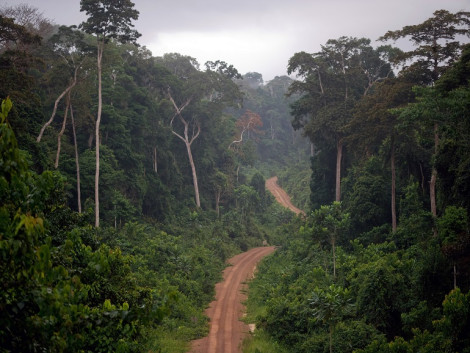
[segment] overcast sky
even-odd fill
[[[345,36],[370,38],[376,46],[375,40],[387,31],[400,29],[404,26],[418,24],[431,17],[435,10],[444,9],[453,12],[462,10],[470,11],[470,0],[255,0],[133,0],[135,7],[140,13],[139,19],[134,26],[142,35],[138,42],[151,50],[154,56],[160,56],[166,53],[174,52],[195,57],[202,66],[206,61],[222,60],[234,65],[240,73],[255,72],[261,73],[266,82],[276,76],[285,75],[288,59],[298,51],[316,52],[327,40]],[[77,25],[85,19],[85,14],[80,12],[80,0],[0,0],[0,7],[25,3],[38,8],[44,16],[52,20],[57,24]]]

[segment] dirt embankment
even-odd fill
[[[279,203],[297,214],[300,214],[305,215],[304,211],[299,209],[292,204],[289,196],[277,183],[278,177],[276,176],[266,180],[266,187],[274,196]]]
[[[216,298],[210,305],[206,312],[211,322],[209,335],[201,339],[192,342],[192,346],[191,353],[236,353],[240,352],[240,345],[244,336],[249,332],[249,327],[240,320],[243,314],[243,307],[242,303],[246,298],[242,292],[246,281],[252,277],[256,265],[261,259],[274,251],[275,247],[262,247],[252,249],[247,252],[237,255],[229,260],[230,266],[225,269],[223,276],[224,280],[216,285]]]

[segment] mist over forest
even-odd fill
[[[470,44],[470,12],[437,9],[428,20],[388,30],[375,42],[368,38],[343,36],[327,40],[316,52],[292,52],[285,72],[266,82],[260,72],[240,73],[234,65],[218,58],[202,63],[189,55],[171,52],[157,57],[136,42],[141,35],[134,27],[140,11],[131,0],[80,0],[80,10],[87,18],[70,27],[50,22],[38,8],[26,5],[0,7],[0,352],[190,352],[192,341],[207,336],[214,318],[205,314],[229,258],[255,248],[273,244],[277,250],[258,264],[255,278],[250,280],[244,322],[254,325],[255,331],[246,335],[240,348],[244,353],[379,352],[470,352]],[[296,214],[281,205],[265,186],[274,176],[290,196],[294,205],[305,212]]]

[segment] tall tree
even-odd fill
[[[447,71],[439,80],[436,84],[436,89],[440,94],[445,103],[446,120],[447,124],[446,129],[446,135],[443,140],[436,163],[436,167],[440,176],[440,195],[441,205],[445,207],[452,204],[456,204],[466,208],[470,215],[470,189],[468,186],[470,182],[470,175],[468,166],[470,165],[470,52],[470,45],[467,45],[464,50],[460,61]]]
[[[233,78],[240,78],[238,72],[233,66],[221,61],[211,62],[206,62],[206,71],[197,70],[199,66],[193,58],[182,56],[178,54],[164,56],[163,65],[172,71],[177,73],[178,82],[173,82],[171,89],[168,89],[168,98],[174,110],[170,125],[172,133],[185,143],[186,149],[191,169],[194,189],[196,206],[200,207],[199,187],[196,168],[191,147],[194,141],[199,137],[202,130],[203,120],[217,119],[221,117],[223,109],[230,105],[237,104],[241,99],[241,94],[237,85],[233,82]]]
[[[94,35],[97,41],[97,54],[98,88],[98,107],[95,128],[95,146],[96,159],[95,182],[95,226],[99,227],[100,222],[99,213],[99,186],[100,164],[100,136],[99,132],[101,120],[102,106],[102,61],[104,49],[107,42],[112,39],[122,43],[131,42],[135,42],[140,35],[137,31],[132,29],[133,26],[132,21],[138,19],[139,12],[134,9],[134,3],[129,0],[81,0],[80,5],[80,11],[85,12],[88,17],[86,21],[82,22],[80,26],[85,32]]]
[[[356,106],[354,116],[348,126],[350,133],[348,137],[348,143],[355,146],[358,153],[362,153],[367,158],[372,154],[377,153],[386,140],[388,145],[391,176],[391,202],[392,230],[396,231],[397,227],[396,204],[396,145],[403,137],[397,129],[399,122],[396,114],[391,113],[391,109],[400,107],[406,105],[413,99],[412,84],[409,80],[391,78],[377,85],[372,93],[363,98]]]
[[[178,106],[171,94],[170,90],[168,90],[168,96],[173,105],[175,112],[173,117],[170,122],[171,132],[176,136],[183,141],[186,147],[187,152],[189,161],[191,167],[192,175],[195,197],[196,207],[201,207],[200,202],[199,189],[196,168],[192,152],[191,146],[193,142],[197,139],[201,131],[201,125],[199,121],[194,119],[185,119],[182,114],[183,110],[190,104],[193,98],[191,97],[186,100],[181,106]],[[177,132],[174,128],[173,122],[177,116],[183,127],[183,133],[181,134]]]
[[[215,209],[219,218],[220,214],[220,205],[221,199],[224,194],[228,192],[229,187],[232,183],[228,175],[218,169],[216,169],[212,177],[211,183],[214,190],[215,198]]]
[[[298,128],[303,128],[305,134],[309,136],[312,143],[333,146],[336,150],[335,201],[341,201],[341,168],[343,156],[344,140],[346,133],[344,128],[351,119],[354,105],[362,96],[366,95],[374,84],[390,75],[391,71],[390,66],[382,57],[382,49],[374,50],[370,45],[370,40],[365,38],[352,38],[342,37],[335,40],[328,40],[320,52],[313,54],[303,52],[295,54],[289,61],[288,70],[289,74],[296,72],[303,80],[292,83],[288,94],[298,93],[302,95],[292,106],[294,117],[293,127]]]
[[[77,140],[76,127],[73,111],[73,108],[71,104],[70,106],[70,111],[72,127],[73,138],[74,146],[75,161],[76,167],[76,173],[77,195],[77,209],[80,214],[82,212],[81,195],[80,173],[79,155],[78,150]]]
[[[320,209],[315,210],[313,214],[313,220],[314,224],[312,230],[318,234],[327,236],[332,249],[333,277],[336,278],[336,243],[339,236],[344,232],[346,232],[350,224],[350,215],[342,210],[342,206],[341,202],[334,201],[331,205],[324,205],[320,207]]]
[[[74,26],[61,26],[56,33],[44,45],[45,59],[48,63],[49,70],[44,76],[49,87],[56,87],[59,80],[62,86],[62,82],[67,80],[69,83],[56,99],[51,117],[42,127],[36,141],[40,142],[45,130],[52,122],[57,111],[59,102],[65,95],[66,99],[66,108],[64,114],[63,126],[59,134],[58,139],[56,161],[55,167],[58,168],[58,164],[60,151],[61,137],[64,133],[67,115],[70,109],[73,136],[75,151],[76,173],[76,182],[78,210],[81,214],[80,176],[80,171],[78,150],[76,134],[75,130],[76,126],[72,108],[72,91],[75,91],[78,85],[84,82],[91,70],[92,61],[88,55],[92,47],[85,40],[85,34]]]
[[[71,90],[77,85],[79,79],[78,75],[79,71],[87,71],[84,65],[86,59],[87,47],[84,41],[84,36],[82,32],[76,29],[76,26],[61,26],[56,34],[51,37],[46,43],[45,48],[47,60],[52,64],[49,65],[52,69],[48,71],[48,76],[63,76],[62,80],[68,80],[69,82],[62,92],[61,91],[55,101],[53,110],[50,118],[42,127],[36,141],[40,142],[47,127],[51,125],[57,112],[58,106],[61,100],[65,97],[70,94]]]
[[[44,67],[42,63],[38,58],[37,51],[41,43],[41,36],[32,33],[24,26],[17,23],[15,19],[0,15],[0,82],[0,97],[9,97],[16,103],[9,117],[10,122],[20,145],[31,153],[35,170],[42,170],[49,162],[41,151],[35,145],[32,135],[36,134],[39,128],[38,124],[43,118],[42,101],[40,95],[40,73]],[[0,13],[6,9],[2,8]]]
[[[401,38],[409,38],[416,48],[412,50],[405,52],[400,56],[395,59],[404,65],[404,74],[412,76],[418,83],[426,85],[433,85],[451,64],[455,62],[460,55],[463,46],[456,38],[463,35],[470,36],[470,12],[459,11],[454,14],[444,10],[439,10],[434,12],[433,16],[420,24],[407,26],[403,27],[401,30],[389,31],[379,39],[384,41],[391,40],[395,41]],[[437,170],[433,164],[431,178],[429,183],[430,191],[430,199],[431,211],[434,217],[437,217],[436,192]],[[439,143],[439,120],[431,118],[431,123],[434,131],[435,157],[437,154]],[[409,66],[406,63],[411,62]]]
[[[61,93],[57,98],[55,101],[53,110],[50,118],[42,127],[38,136],[36,140],[38,142],[40,142],[45,131],[48,126],[52,123],[57,112],[58,105],[63,98],[65,96],[69,98],[70,98],[70,92],[76,84],[77,82],[77,74],[79,67],[77,66],[74,71],[73,78],[69,81],[71,81],[67,86]]]

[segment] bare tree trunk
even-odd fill
[[[60,155],[61,149],[61,139],[65,131],[68,113],[68,112],[70,105],[70,91],[68,91],[66,101],[66,106],[62,127],[58,135],[57,140],[58,138],[57,145],[57,149],[55,162],[54,166],[56,170],[58,168]]]
[[[396,179],[395,158],[395,150],[393,141],[392,140],[391,153],[391,203],[392,225],[392,232],[396,232],[397,228],[396,206]]]
[[[221,190],[217,189],[219,190],[216,190],[215,194],[216,210],[218,218],[219,218],[220,214],[220,206],[219,208],[221,195]]]
[[[70,110],[72,126],[73,138],[74,142],[75,158],[76,168],[77,188],[77,192],[78,212],[80,213],[82,212],[81,205],[81,198],[80,173],[79,158],[77,142],[76,135],[75,124],[72,105],[70,105]]]
[[[431,212],[434,217],[438,216],[437,215],[436,198],[435,189],[437,178],[437,171],[434,166],[432,169],[432,173],[430,183],[430,202]]]
[[[98,107],[97,118],[95,128],[96,163],[95,176],[95,227],[100,227],[100,215],[99,192],[99,187],[100,165],[100,138],[99,131],[101,119],[102,107],[102,58],[104,47],[104,41],[98,43],[97,65],[98,71]]]
[[[158,172],[157,155],[157,151],[156,147],[154,147],[153,154],[153,168],[155,173],[157,174]]]
[[[93,143],[94,137],[94,132],[90,132],[90,133],[87,143],[88,147],[91,148]]]
[[[337,150],[336,171],[336,186],[335,201],[340,201],[341,199],[341,163],[342,159],[343,143],[341,139],[337,141]]]
[[[437,175],[437,171],[434,165],[432,169],[432,174],[430,182],[430,198],[431,212],[434,217],[438,216],[437,215],[436,196],[435,188],[436,188]],[[434,125],[435,155],[437,155],[439,142],[438,128],[438,124],[436,122]]]
[[[170,123],[172,133],[182,140],[185,143],[192,172],[194,189],[195,193],[195,199],[197,207],[200,208],[200,202],[198,184],[197,175],[195,166],[191,150],[191,145],[194,141],[199,135],[201,130],[199,123],[195,123],[197,130],[196,132],[193,125],[192,135],[189,139],[189,124],[183,117],[181,113],[185,108],[191,101],[191,97],[179,108],[168,90],[168,95],[174,107],[176,112]],[[173,130],[173,120],[177,115],[184,127],[184,137],[179,134]]]
[[[435,166],[434,164],[432,168],[432,173],[430,183],[430,204],[431,212],[434,218],[438,217],[437,216],[436,192],[437,170]],[[434,155],[437,156],[439,144],[438,126],[437,122],[435,123],[434,124],[434,143],[435,151]],[[434,236],[437,237],[438,233],[436,225],[435,227],[434,225],[433,230]]]
[[[274,131],[272,117],[270,120],[270,126],[271,136],[271,140],[274,140]]]
[[[190,143],[186,143],[186,145],[188,156],[189,161],[191,166],[195,195],[195,199],[197,207],[200,208],[200,201],[199,194],[198,183],[195,165],[194,162],[191,150],[191,145]]]
[[[60,101],[67,93],[69,93],[72,88],[76,85],[77,81],[77,77],[78,67],[75,69],[73,81],[71,83],[59,96],[56,100],[55,102],[53,111],[51,115],[51,118],[43,125],[37,138],[37,142],[40,142],[42,138],[44,132],[47,127],[52,123],[54,118],[57,111],[57,108]]]

